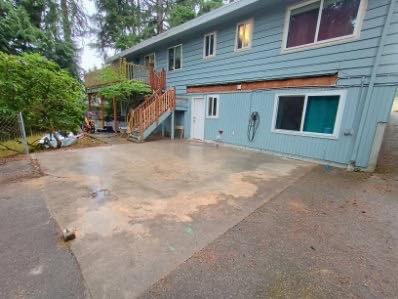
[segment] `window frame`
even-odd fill
[[[236,27],[235,36],[235,42],[234,51],[237,52],[241,52],[249,50],[252,48],[253,35],[254,27],[254,18],[253,18],[237,23]],[[245,24],[249,24],[250,28],[250,34],[249,45],[246,47],[238,48],[238,42],[239,26]]]
[[[215,31],[208,33],[204,35],[203,42],[203,59],[208,59],[212,58],[216,56],[217,44],[217,32]],[[210,36],[213,35],[214,37],[214,45],[213,54],[211,55],[206,56],[206,37]]]
[[[156,54],[157,53],[153,52],[151,53],[150,53],[144,56],[144,66],[145,64],[145,59],[150,56],[153,55],[154,59],[154,69],[156,69]]]
[[[167,51],[167,68],[168,72],[172,72],[182,70],[183,66],[183,45],[182,43],[168,48]],[[175,48],[179,47],[180,46],[181,48],[181,56],[180,67],[179,69],[175,69]],[[170,70],[170,62],[169,51],[170,49],[174,49],[174,69]]]
[[[306,44],[293,47],[287,47],[288,36],[289,32],[290,20],[291,12],[296,9],[318,2],[320,2],[320,8],[317,21],[317,25],[315,35],[316,40],[318,36],[323,8],[324,0],[308,0],[300,3],[288,6],[285,15],[282,43],[282,54],[287,53],[299,51],[307,49],[316,48],[342,43],[349,42],[355,40],[359,38],[362,30],[364,18],[367,10],[368,0],[361,0],[358,11],[357,23],[352,34],[320,41],[315,40],[313,43]]]
[[[206,107],[205,105],[206,113],[206,118],[211,119],[215,119],[219,118],[219,114],[220,100],[220,96],[217,94],[206,95]],[[210,98],[217,98],[216,107],[216,115],[211,115],[209,114]]]
[[[338,139],[340,134],[341,126],[345,104],[347,92],[346,90],[333,90],[331,91],[308,92],[296,93],[281,93],[275,94],[273,115],[272,120],[271,132],[281,134],[301,136],[308,137],[314,137],[328,139]],[[303,131],[307,110],[308,96],[340,96],[337,110],[336,117],[333,134],[310,132]],[[291,96],[304,97],[304,103],[302,112],[301,119],[300,131],[287,130],[281,129],[276,128],[277,115],[279,106],[279,98],[285,96]]]

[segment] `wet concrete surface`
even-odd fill
[[[312,169],[315,165],[259,153],[185,142],[173,142],[164,140],[139,144],[121,144],[103,147],[64,151],[61,156],[57,153],[45,153],[35,155],[47,176],[31,181],[31,187],[41,191],[52,214],[61,226],[76,228],[77,238],[70,244],[80,266],[93,298],[131,298],[139,295],[154,283],[169,273],[191,256],[270,200]]]
[[[140,298],[398,298],[398,182],[377,174],[348,173],[343,170],[332,170],[319,166],[290,186],[272,200],[258,209],[248,217],[192,257],[167,276],[148,289]]]
[[[54,219],[50,216],[45,203],[41,197],[41,191],[31,188],[27,180],[16,183],[0,184],[0,298],[85,298],[89,295],[85,288],[84,281],[77,262],[70,249],[60,239],[61,231]]]
[[[386,131],[377,171],[373,174],[355,173],[319,166],[301,178],[211,244],[193,256],[170,274],[155,284],[144,293],[140,298],[344,298],[398,298],[398,112],[393,112]]]

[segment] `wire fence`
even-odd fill
[[[0,158],[4,158],[21,154],[29,154],[29,150],[22,113],[10,114],[6,114],[2,113],[0,116]]]

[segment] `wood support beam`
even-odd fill
[[[100,116],[101,114],[101,120],[102,128],[106,127],[105,126],[105,120],[104,105],[104,100],[105,100],[103,96],[100,97],[101,104],[100,102],[101,107],[101,111]]]
[[[229,92],[245,90],[273,89],[283,88],[306,87],[323,87],[332,86],[336,84],[337,80],[337,74],[332,75],[314,76],[308,77],[286,78],[282,79],[268,80],[248,82],[240,82],[224,84],[213,85],[191,86],[187,86],[187,93],[196,93]]]
[[[113,102],[113,115],[114,131],[117,132],[118,130],[118,125],[117,108],[117,102],[115,97],[114,96],[112,100]]]

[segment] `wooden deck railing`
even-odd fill
[[[156,92],[165,90],[166,88],[166,73],[164,69],[163,68],[160,72],[156,72],[156,71],[157,70],[151,69],[149,71],[149,85],[151,86],[152,92]]]
[[[170,88],[165,92],[160,95],[156,92],[149,98],[142,103],[135,109],[133,113],[129,119],[129,127],[132,132],[135,128],[139,130],[141,134],[150,126],[158,120],[161,115],[167,111],[173,111],[176,106],[176,93],[175,88]]]
[[[109,68],[113,73],[117,75],[121,78],[126,78],[130,80],[140,80],[149,83],[149,78],[148,69],[146,66],[129,63],[126,59],[121,59],[116,62],[112,64],[106,66],[103,68]],[[116,79],[110,80],[101,76],[103,69],[100,69],[89,72],[84,76],[84,80],[86,88],[93,88],[102,86],[118,82],[121,79]]]

